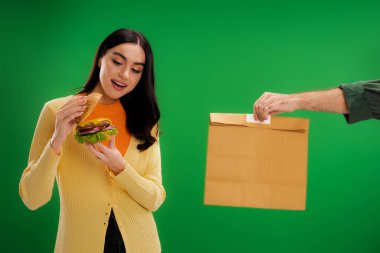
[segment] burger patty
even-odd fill
[[[77,126],[77,131],[82,135],[88,134],[104,130],[113,129],[114,127],[109,124],[111,123],[107,120],[104,120],[95,125],[92,121],[84,126]]]

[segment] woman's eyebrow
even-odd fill
[[[127,59],[124,55],[118,52],[113,52],[113,54],[121,57],[122,58],[126,61]]]
[[[118,52],[113,52],[113,54],[119,56],[125,60],[126,61],[127,61],[127,57],[122,54]],[[137,62],[133,63],[136,65],[140,65],[144,66],[145,64],[141,62]]]

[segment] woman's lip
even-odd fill
[[[122,87],[121,87],[112,82],[111,82],[114,89],[118,90],[119,91],[120,91],[126,88],[128,86]]]
[[[111,81],[114,81],[125,86],[127,86],[127,83],[120,81],[116,79],[111,79]]]

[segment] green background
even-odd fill
[[[144,1],[15,1],[0,2],[1,46],[0,78],[3,124],[1,151],[1,245],[5,252],[53,252],[59,213],[59,200],[56,188],[50,202],[36,211],[29,211],[19,199],[18,185],[21,174],[27,163],[29,147],[39,113],[46,101],[73,93],[87,78],[95,52],[102,39],[117,28],[128,27],[143,32],[150,41],[154,50],[157,81],[157,93],[162,113],[161,138],[163,180],[167,193],[167,199],[155,215],[164,252],[380,252],[379,230],[380,226],[380,177],[378,161],[380,146],[379,122],[375,119],[348,126],[341,115],[300,111],[286,115],[310,118],[307,211],[290,211],[211,206],[204,206],[203,200],[208,123],[208,112],[250,113],[253,102],[265,91],[288,93],[334,87],[345,82],[380,78],[380,1],[280,1],[268,0],[243,2],[235,1]]]

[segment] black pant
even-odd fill
[[[113,210],[111,210],[111,212],[108,224],[105,241],[104,252],[105,253],[124,253],[126,252],[124,243],[119,229],[117,223]]]

